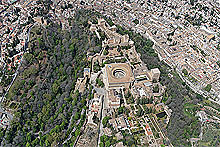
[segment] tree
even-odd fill
[[[119,115],[123,113],[125,108],[123,107],[119,107],[118,109],[118,113]]]
[[[57,93],[59,89],[59,85],[55,82],[52,86],[52,90],[54,94],[58,94]]]
[[[155,87],[154,85],[153,92],[154,93],[158,93],[159,92],[159,88],[158,83]]]
[[[190,0],[190,4],[193,6],[194,6],[195,0]]]
[[[104,87],[104,83],[100,80],[102,79],[97,78],[96,81],[96,85],[97,83],[99,87]]]
[[[207,92],[211,92],[210,91],[212,87],[212,86],[213,85],[209,84],[203,89],[206,90]]]
[[[75,106],[77,102],[77,98],[75,96],[72,102],[72,105]]]
[[[101,142],[104,142],[104,136],[101,136],[100,138]]]
[[[149,111],[148,107],[146,107],[145,112],[147,114],[149,114]]]
[[[143,108],[138,108],[137,116],[139,117],[143,115],[144,113],[142,109]]]
[[[99,146],[102,147],[104,147],[104,143],[102,142],[100,142]],[[101,135],[101,137],[102,137],[102,136]]]
[[[80,130],[78,128],[75,132],[75,136],[76,138],[79,134],[80,136]]]
[[[31,147],[30,143],[28,141],[26,144],[26,147]]]
[[[32,140],[32,144],[31,142],[32,146],[37,146],[35,145],[39,144],[39,139],[37,137],[33,142]]]
[[[137,25],[139,22],[136,18],[135,20],[132,21]]]
[[[108,147],[110,147],[111,144],[109,140],[106,142],[105,141],[105,146]]]
[[[108,51],[105,49],[103,52],[104,55],[108,55]]]
[[[149,101],[149,104],[152,104],[153,102],[153,96],[152,96]]]
[[[79,112],[76,112],[74,118],[76,120],[78,120],[80,116]]]
[[[107,116],[103,118],[102,122],[104,129],[106,127],[108,122],[111,117]]]
[[[31,142],[31,132],[29,132],[26,137],[26,140],[29,142]]]
[[[216,62],[219,67],[220,67],[220,61],[218,61]]]
[[[46,146],[50,146],[48,145],[50,144],[48,140],[46,138],[45,142]]]
[[[106,135],[103,135],[104,138],[104,142],[107,142],[109,139],[110,138]]]
[[[137,99],[137,103],[139,106],[140,102],[140,98]]]
[[[186,77],[188,75],[188,71],[185,69],[182,70],[182,71]]]

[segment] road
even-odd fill
[[[62,143],[64,145],[68,140],[72,138],[72,133],[76,131],[76,127],[73,128],[73,129],[66,140]],[[68,130],[70,127],[72,119],[75,114],[75,112],[73,116],[73,112],[69,123]],[[76,123],[75,125],[78,126],[81,120],[81,117]],[[87,112],[83,109],[82,110],[81,115],[82,115]],[[75,144],[73,145],[75,146],[80,136],[81,135],[79,135],[76,140]],[[86,120],[81,128],[83,128],[87,122],[87,120]]]
[[[98,142],[97,146],[99,147],[100,141],[100,137],[102,136],[103,132],[103,126],[102,121],[104,114],[104,109],[103,111],[104,103],[105,96],[103,96],[102,99],[102,103],[100,117],[100,122],[98,132]]]
[[[95,86],[94,90],[98,93],[96,94],[105,95],[105,89],[103,88],[96,88]]]
[[[84,132],[84,131],[86,127],[85,126],[86,125],[88,120],[86,119],[83,125],[83,126],[82,126],[80,131],[83,132]],[[73,147],[77,147],[76,146],[81,135],[82,134],[78,135],[76,140],[73,146]]]
[[[98,94],[102,95],[101,98],[101,103],[100,118],[100,122],[98,130],[98,140],[97,138],[98,145],[99,147],[100,139],[100,138],[103,134],[103,130],[102,119],[105,117],[107,105],[106,94],[106,90],[103,88],[99,88],[95,87],[94,89],[97,93]]]

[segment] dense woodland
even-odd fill
[[[69,30],[62,30],[59,24],[50,23],[50,25],[45,28],[41,26],[35,26],[30,33],[29,52],[24,55],[24,59],[17,78],[6,97],[5,106],[15,111],[14,112],[14,119],[7,131],[1,131],[1,139],[2,145],[25,146],[53,146],[57,144],[62,144],[68,137],[73,129],[76,128],[76,131],[72,132],[73,137],[65,145],[69,145],[73,144],[76,138],[80,133],[80,129],[86,118],[84,109],[86,109],[86,99],[91,95],[91,88],[83,93],[74,90],[77,78],[82,77],[83,75],[83,69],[90,66],[90,64],[87,60],[86,55],[88,49],[95,53],[95,52],[100,51],[100,42],[95,35],[89,31],[88,20],[89,16],[85,13],[83,16],[79,11],[73,20],[70,20],[72,28]]]
[[[68,137],[74,127],[76,127],[76,131],[72,133],[73,137],[64,145],[69,145],[75,141],[76,137],[80,134],[80,130],[85,120],[85,113],[81,113],[82,109],[86,109],[85,103],[87,98],[91,97],[91,88],[82,93],[74,91],[77,78],[82,77],[84,67],[89,67],[90,65],[86,58],[86,53],[89,49],[92,54],[101,51],[101,43],[94,34],[89,31],[88,19],[94,23],[97,22],[96,17],[101,15],[87,10],[81,10],[77,12],[74,20],[69,20],[72,26],[71,30],[61,30],[61,25],[51,23],[48,27],[44,28],[38,25],[32,29],[29,46],[29,53],[24,54],[24,61],[20,69],[20,73],[9,92],[4,105],[14,110],[14,119],[7,131],[1,129],[0,138],[3,146],[7,144],[15,146],[53,146],[57,144],[62,144]],[[186,146],[190,145],[187,139],[194,137],[198,137],[200,126],[199,121],[193,116],[186,115],[184,112],[184,104],[189,103],[195,104],[201,101],[202,97],[192,92],[180,79],[175,71],[170,69],[167,65],[159,61],[157,55],[153,49],[153,42],[144,38],[140,35],[124,29],[117,25],[119,34],[129,34],[130,38],[134,41],[138,52],[142,55],[141,57],[149,69],[156,67],[160,68],[161,72],[161,77],[160,82],[167,87],[163,100],[173,111],[170,122],[167,128],[167,134],[173,145],[176,146],[182,145]],[[111,26],[113,24],[110,19],[105,18]],[[175,75],[172,79],[168,77],[168,73]]]

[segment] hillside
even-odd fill
[[[76,138],[80,134],[80,129],[85,120],[86,100],[89,94],[88,90],[80,94],[75,88],[75,84],[78,78],[83,77],[83,69],[90,64],[87,62],[86,53],[88,49],[100,49],[96,36],[88,32],[87,22],[82,22],[81,17],[78,13],[75,19],[70,21],[72,28],[69,30],[62,30],[60,25],[51,23],[45,28],[42,26],[37,26],[33,27],[30,34],[29,51],[24,56],[24,60],[19,72],[19,74],[9,92],[4,103],[5,107],[11,109],[14,116],[13,122],[6,132],[2,132],[1,137],[2,145],[23,146],[47,146],[61,144],[67,139],[72,130],[76,128],[73,138],[65,144],[73,144]]]
[[[75,91],[75,84],[78,78],[82,77],[84,68],[90,65],[85,57],[88,50],[92,51],[94,54],[101,50],[101,44],[95,35],[89,32],[88,20],[92,21],[96,21],[96,16],[100,16],[100,14],[91,12],[86,10],[81,10],[76,13],[75,19],[70,21],[72,27],[71,30],[61,30],[60,25],[51,23],[45,28],[41,26],[36,26],[32,29],[29,44],[29,53],[24,54],[24,61],[20,69],[20,73],[9,92],[4,105],[12,110],[14,114],[14,118],[10,128],[6,131],[2,131],[1,136],[2,145],[25,146],[52,146],[63,143],[68,137],[72,130],[76,128],[71,139],[66,144],[67,146],[74,143],[86,118],[83,109],[86,109],[86,100],[91,93],[91,88],[82,93]],[[154,53],[152,41],[142,37],[142,36],[131,31],[125,30],[121,27],[117,25],[119,34],[129,34],[129,36],[135,43],[137,50],[141,54],[142,61],[144,61],[149,69],[157,67],[161,70],[161,83],[167,87],[162,102],[166,103],[172,110],[171,120],[168,126],[166,133],[174,146],[180,145],[189,146],[187,139],[194,137],[198,137],[200,128],[200,123],[194,115],[187,115],[184,111],[186,104],[196,104],[203,99],[202,97],[192,92],[180,79],[175,71],[170,69],[165,63],[159,61],[156,53]],[[192,105],[193,114],[197,108]],[[173,79],[168,76],[169,73],[173,75]],[[111,20],[105,19],[110,22]]]

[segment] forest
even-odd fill
[[[50,22],[49,26],[45,27],[39,25],[32,28],[30,35],[29,49],[27,53],[24,54],[22,66],[19,70],[19,74],[9,91],[3,105],[11,110],[14,115],[13,121],[11,123],[10,127],[5,130],[1,129],[0,137],[1,145],[22,146],[51,146],[60,145],[69,146],[73,145],[76,139],[80,134],[80,130],[86,119],[85,111],[86,109],[86,100],[91,94],[91,90],[87,89],[84,93],[79,93],[79,91],[75,89],[75,84],[78,78],[83,76],[83,69],[90,66],[90,64],[87,60],[86,54],[89,49],[93,52],[100,51],[100,42],[94,33],[89,32],[88,20],[89,16],[83,16],[79,10],[74,19],[70,20],[72,26],[70,30],[62,30],[60,25]],[[66,139],[70,136],[73,136],[69,139]]]

